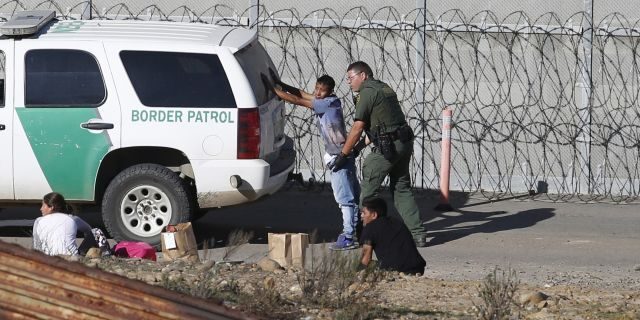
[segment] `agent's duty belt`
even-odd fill
[[[383,154],[384,158],[390,161],[395,157],[396,151],[394,141],[398,140],[403,143],[410,142],[413,138],[413,132],[409,126],[405,124],[397,129],[389,132],[384,132],[383,130],[385,126],[384,125],[378,126],[378,132],[374,134],[372,140],[374,144],[380,151]]]
[[[393,131],[385,133],[382,133],[381,136],[385,136],[391,140],[393,141],[397,140],[401,140],[402,142],[406,142],[412,139],[413,137],[413,132],[411,128],[407,125],[406,124],[402,126]]]

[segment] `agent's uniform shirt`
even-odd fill
[[[370,132],[376,132],[378,126],[385,126],[385,132],[392,132],[406,123],[406,119],[403,111],[398,99],[396,92],[385,83],[375,79],[367,79],[362,84],[357,100],[354,118],[365,123],[365,131]]]

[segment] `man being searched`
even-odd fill
[[[408,229],[401,221],[387,216],[387,206],[385,200],[377,198],[367,198],[362,201],[362,211],[361,216],[364,226],[361,238],[363,248],[362,252],[361,265],[368,266],[372,259],[372,253],[375,252],[380,269],[394,270],[408,274],[423,274],[426,264],[419,252]]]
[[[420,214],[411,189],[411,181],[409,169],[411,157],[413,150],[413,131],[408,125],[396,94],[387,84],[373,78],[373,73],[370,67],[364,62],[358,61],[349,65],[347,71],[347,80],[353,92],[359,92],[355,105],[355,119],[346,141],[334,163],[333,170],[337,170],[347,163],[353,152],[359,149],[365,138],[360,139],[363,131],[375,146],[370,154],[366,157],[362,166],[361,199],[378,196],[378,190],[387,176],[389,176],[390,188],[395,206],[410,231],[417,246],[422,247],[427,246],[426,237],[427,232],[420,219]]]
[[[341,103],[339,99],[333,92],[335,85],[334,79],[326,74],[317,79],[313,95],[278,81],[279,88],[274,88],[275,93],[282,99],[290,103],[312,109],[315,115],[317,127],[324,142],[325,149],[324,160],[327,165],[331,165],[341,150],[346,138],[346,131]],[[334,250],[345,250],[354,249],[358,247],[355,231],[358,219],[358,207],[360,187],[357,178],[355,168],[355,157],[346,158],[345,163],[337,170],[332,170],[331,177],[331,185],[335,199],[342,213],[343,229],[337,240],[330,248]]]

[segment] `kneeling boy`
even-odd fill
[[[387,216],[387,203],[381,198],[374,197],[363,200],[361,217],[364,225],[361,240],[363,247],[361,262],[364,266],[368,265],[372,259],[372,253],[375,252],[380,268],[397,271],[409,274],[423,274],[426,263],[418,251],[416,245],[410,232],[402,221]]]

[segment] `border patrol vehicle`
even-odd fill
[[[56,191],[72,202],[101,204],[103,220],[107,229],[116,240],[128,239],[158,244],[161,231],[167,225],[191,220],[200,209],[226,206],[249,202],[277,191],[285,182],[294,165],[295,155],[290,138],[284,135],[284,104],[268,89],[273,76],[277,76],[273,63],[254,32],[243,28],[168,22],[81,20],[58,21],[53,11],[40,10],[19,12],[0,27],[0,85],[0,149],[4,151],[0,167],[0,203],[39,202],[47,192]]]

